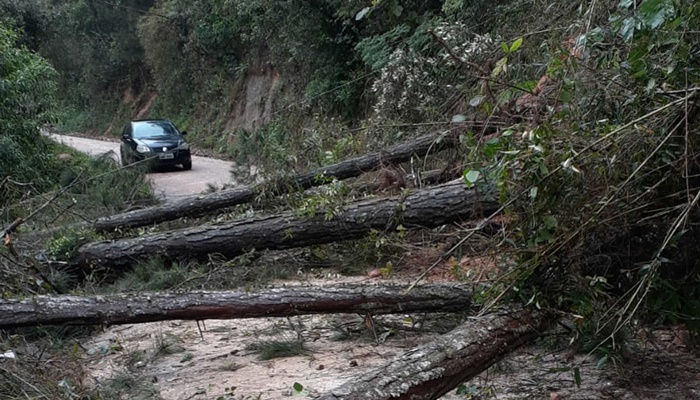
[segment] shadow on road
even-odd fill
[[[190,172],[185,170],[184,171],[183,167],[176,165],[167,165],[163,166],[155,166],[150,168],[148,172],[149,173],[163,173],[184,172]]]

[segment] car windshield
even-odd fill
[[[167,121],[140,121],[133,124],[133,138],[148,139],[166,137],[180,137],[181,135],[171,123]]]

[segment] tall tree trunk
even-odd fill
[[[345,313],[367,313],[376,314],[426,312],[462,312],[469,309],[471,302],[471,290],[465,286],[445,284],[419,285],[406,293],[407,285],[350,285],[302,286],[267,289],[253,292],[238,291],[216,292],[119,294],[99,296],[39,296],[23,299],[0,299],[0,329],[28,326],[59,324],[118,324],[173,320],[238,319],[242,318],[279,317],[295,315]]]
[[[118,271],[129,268],[136,262],[157,256],[166,261],[193,259],[207,260],[210,254],[217,253],[227,257],[237,256],[253,249],[287,249],[361,238],[365,236],[372,230],[394,230],[399,224],[407,228],[416,226],[425,227],[434,227],[491,213],[499,207],[496,202],[481,200],[477,191],[468,189],[462,180],[414,192],[410,194],[362,201],[348,205],[341,211],[329,217],[320,209],[318,214],[310,217],[287,214],[271,216],[217,225],[209,225],[110,241],[90,243],[79,248],[77,262],[83,269],[98,266]]]
[[[355,378],[323,395],[317,400],[395,400],[399,399],[422,400],[437,399],[463,382],[473,378],[501,359],[516,348],[537,337],[546,329],[551,320],[549,316],[535,314],[522,310],[506,310],[476,318],[472,318],[449,333],[442,336],[436,340],[413,349],[389,362],[384,366]]]
[[[179,201],[145,209],[132,211],[98,219],[93,226],[99,232],[108,232],[120,228],[132,228],[154,224],[183,217],[194,217],[204,215],[213,211],[252,201],[261,192],[277,195],[310,188],[324,183],[323,178],[336,178],[340,180],[358,176],[364,173],[380,168],[384,165],[399,163],[409,160],[413,156],[421,156],[453,145],[455,141],[441,134],[431,134],[420,137],[409,142],[396,145],[379,152],[375,152],[327,166],[302,174],[269,182],[202,195],[188,197]]]

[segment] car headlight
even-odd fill
[[[178,147],[179,150],[189,150],[190,146],[189,147],[189,143],[185,142],[181,143],[180,144]]]
[[[148,153],[152,150],[150,148],[144,145],[137,145],[136,150],[137,152],[142,153]]]

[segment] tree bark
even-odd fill
[[[142,294],[122,294],[99,296],[37,296],[20,300],[12,299],[0,299],[0,329],[53,324],[70,324],[74,325],[138,323],[165,320],[239,319],[244,318],[275,317],[310,314],[351,313],[369,313],[376,314],[426,312],[461,312],[469,309],[471,302],[471,290],[465,286],[442,284],[419,285],[406,293],[407,286],[391,285],[363,285],[300,286],[268,289],[256,292],[231,291],[227,292],[158,293]]]
[[[132,211],[98,219],[94,224],[94,229],[98,232],[109,232],[119,228],[132,228],[149,225],[180,218],[201,216],[216,210],[252,201],[260,193],[278,195],[304,189],[323,184],[324,180],[318,178],[336,178],[340,180],[358,176],[362,174],[382,167],[382,165],[398,163],[409,160],[413,156],[423,156],[432,151],[436,151],[453,145],[454,141],[441,134],[432,134],[422,136],[409,142],[396,145],[383,151],[370,153],[359,157],[347,160],[288,178],[280,178],[274,181],[202,195],[188,197],[179,201],[150,208]]]
[[[533,314],[528,311],[521,310],[506,310],[476,318],[472,318],[454,330],[434,341],[413,349],[389,362],[385,366],[355,378],[323,395],[317,400],[382,400],[395,399],[426,400],[437,399],[463,382],[473,378],[501,359],[516,348],[537,337],[546,329],[551,320],[549,316]]]
[[[280,250],[361,238],[367,235],[372,230],[392,230],[401,225],[407,228],[416,226],[425,227],[434,227],[464,219],[468,219],[492,213],[499,205],[492,201],[481,200],[477,191],[468,189],[462,180],[453,182],[404,195],[360,201],[349,205],[329,218],[321,209],[315,216],[299,216],[292,214],[277,215],[216,225],[206,225],[194,228],[151,234],[138,237],[90,243],[78,249],[77,264],[85,270],[95,265],[117,271],[130,268],[133,264],[156,256],[166,261],[194,259],[205,260],[214,252],[230,258],[255,249],[260,250],[267,249]]]

